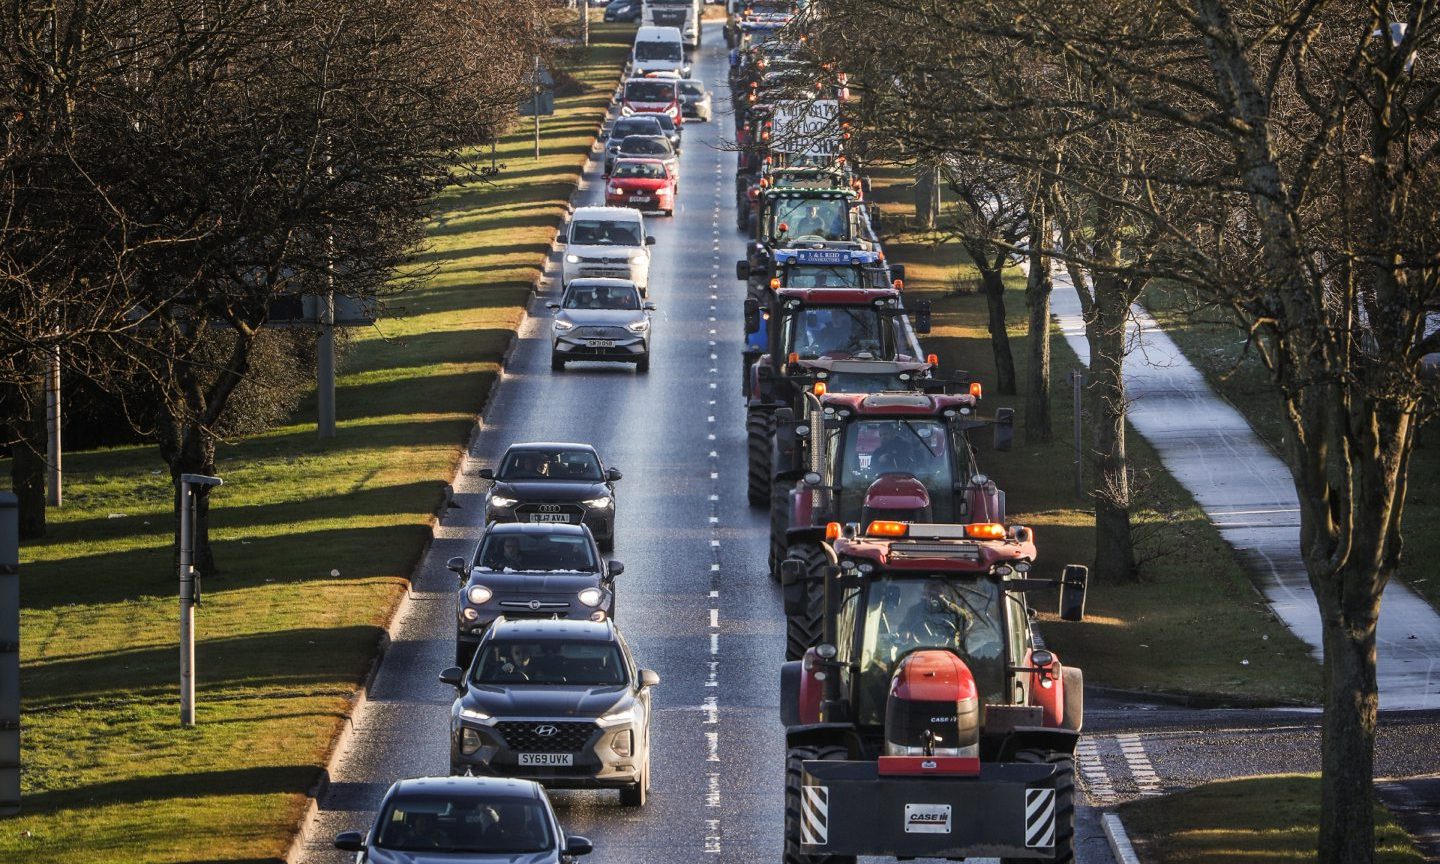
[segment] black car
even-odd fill
[[[357,858],[369,864],[413,864],[456,861],[514,864],[558,864],[592,852],[592,842],[581,836],[565,836],[543,787],[526,780],[465,777],[406,779],[393,784],[383,798],[370,832],[347,831],[335,836],[335,848],[361,853]]]
[[[451,558],[447,566],[462,579],[456,602],[456,664],[467,665],[486,630],[501,616],[513,619],[560,618],[602,621],[616,612],[614,579],[625,570],[619,561],[604,562],[588,529],[584,525],[497,523],[489,525],[471,556]]]
[[[604,163],[604,174],[609,174],[624,139],[631,135],[656,136],[665,136],[665,130],[655,114],[645,114],[619,118],[614,121],[607,136]]]
[[[494,481],[485,497],[485,522],[513,522],[584,525],[590,529],[604,552],[613,549],[616,506],[613,484],[621,479],[621,473],[613,468],[604,468],[594,448],[587,444],[535,442],[511,445],[503,455],[498,471],[484,468],[477,473],[480,478]]]
[[[680,81],[680,88],[683,114],[687,118],[692,118],[705,122],[712,120],[713,106],[712,94],[705,88],[704,82],[698,79],[692,78]]]
[[[660,682],[655,672],[637,667],[626,643],[613,622],[500,620],[488,631],[468,671],[454,666],[442,672],[439,679],[461,691],[452,707],[450,753],[451,773],[521,777],[559,788],[619,788],[623,805],[643,806],[650,787],[651,688]]]
[[[605,174],[607,178],[615,160],[628,157],[659,160],[665,163],[668,170],[678,179],[680,171],[680,164],[678,156],[668,137],[663,134],[653,135],[628,135],[621,140],[618,148],[612,153],[607,149]]]
[[[641,14],[641,5],[640,0],[612,0],[605,6],[603,20],[607,22],[630,22],[637,21]]]

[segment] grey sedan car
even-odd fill
[[[656,304],[644,300],[635,284],[629,280],[600,278],[573,279],[566,288],[560,302],[547,304],[554,313],[551,369],[562,372],[567,361],[583,360],[632,362],[642,374],[649,370],[652,314]]]
[[[705,122],[712,120],[713,109],[712,96],[701,80],[692,78],[680,82],[683,115],[687,118],[692,118]]]

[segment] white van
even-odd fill
[[[637,30],[631,58],[631,77],[642,77],[651,71],[675,71],[688,78],[691,70],[685,58],[681,29],[671,26],[641,26]]]
[[[566,246],[562,267],[562,281],[565,286],[576,278],[618,278],[633,281],[643,294],[647,293],[651,254],[648,247],[654,244],[654,238],[647,235],[643,216],[639,211],[625,207],[594,206],[575,208],[565,238]]]

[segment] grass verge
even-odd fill
[[[1180,286],[1158,284],[1146,293],[1143,303],[1189,359],[1202,372],[1212,387],[1237,408],[1259,435],[1275,452],[1280,453],[1287,430],[1267,372],[1255,353],[1246,350],[1246,334],[1218,310],[1202,307],[1198,299]],[[1409,483],[1402,528],[1405,546],[1401,577],[1429,602],[1440,609],[1440,576],[1426,567],[1409,565],[1440,559],[1440,424],[1433,423],[1421,428],[1409,470]]]
[[[1174,795],[1125,803],[1119,810],[1142,860],[1150,864],[1251,864],[1262,861],[1272,864],[1303,864],[1314,861],[1318,836],[1320,783],[1318,775],[1292,775],[1246,778],[1211,783]],[[1375,805],[1376,834],[1375,861],[1379,864],[1421,864],[1425,858],[1383,805]]]
[[[1139,581],[1124,583],[1091,582],[1086,623],[1068,625],[1046,615],[1045,638],[1053,648],[1085,669],[1088,683],[1132,690],[1181,694],[1222,701],[1314,704],[1319,700],[1320,671],[1303,644],[1278,622],[1235,557],[1187,492],[1164,470],[1155,452],[1132,429],[1128,441],[1133,468],[1146,490],[1134,517],[1142,554],[1149,557]],[[1005,404],[1016,408],[1016,444],[1010,453],[995,453],[982,446],[980,466],[1005,488],[1013,521],[1034,526],[1045,575],[1066,563],[1092,563],[1095,549],[1094,516],[1088,501],[1075,498],[1073,486],[1073,411],[1065,376],[1079,362],[1057,330],[1052,337],[1052,408],[1055,439],[1045,444],[1024,443],[1024,397],[994,394],[995,366],[989,340],[985,299],[978,291],[979,275],[955,243],[936,247],[925,233],[906,230],[913,203],[901,177],[877,171],[873,195],[886,212],[886,257],[907,266],[906,293],[933,301],[933,331],[921,344],[939,355],[942,370],[966,369],[988,389],[983,414]],[[1018,381],[1023,395],[1028,367],[1023,276],[1017,271],[1007,281],[1007,316]]]
[[[607,107],[634,27],[595,24],[588,59],[575,73],[585,92],[557,100],[557,113],[543,120],[542,157],[535,161],[527,122],[499,143],[496,156],[505,168],[493,182],[458,185],[441,195],[422,262],[437,268],[428,285],[403,299],[400,315],[354,337],[338,388],[339,434],[329,442],[315,438],[313,403],[284,427],[221,447],[216,468],[227,482],[212,498],[212,536],[221,574],[207,581],[199,617],[197,727],[178,728],[175,585],[169,540],[171,494],[157,454],[148,446],[67,455],[67,504],[51,512],[48,537],[22,548],[23,813],[0,823],[0,861],[85,862],[275,861],[282,855],[376,645],[429,536],[432,518],[507,346]]]

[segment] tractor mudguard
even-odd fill
[[[839,746],[853,752],[855,727],[848,723],[816,723],[786,726],[786,749],[805,746]]]
[[[1002,762],[1013,758],[1018,751],[1030,749],[1054,751],[1073,755],[1080,733],[1071,729],[1043,727],[1017,727],[1004,736],[999,745],[995,758]]]
[[[1052,860],[1056,851],[1056,817],[1060,802],[1056,767],[1046,763],[1010,762],[982,763],[979,775],[884,776],[875,761],[808,760],[802,763],[803,819],[799,834],[801,852],[814,856],[841,855],[955,859],[975,857]]]
[[[782,723],[787,729],[808,728],[818,721],[820,705],[822,697],[820,690],[822,684],[813,678],[814,672],[806,672],[804,659],[784,662],[781,667],[780,710]]]
[[[787,547],[806,543],[814,543],[819,544],[825,542],[825,527],[805,525],[801,527],[794,527],[787,529],[786,534]]]

